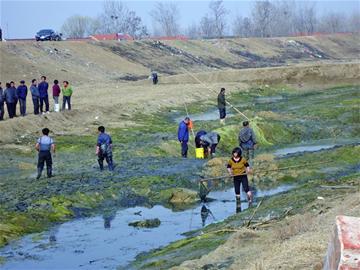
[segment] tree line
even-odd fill
[[[249,15],[245,16],[237,14],[234,19],[230,19],[230,11],[226,9],[223,0],[213,0],[209,3],[207,12],[199,20],[186,27],[180,26],[180,11],[178,5],[173,2],[157,2],[149,13],[152,19],[153,25],[152,35],[159,36],[168,36],[185,35],[191,38],[219,38],[227,36],[250,37],[271,37],[288,36],[301,34],[310,35],[319,32],[325,33],[346,32],[358,32],[360,28],[360,13],[355,9],[351,15],[338,12],[328,12],[320,14],[317,9],[316,2],[296,2],[295,0],[259,1],[254,2]],[[141,17],[137,15],[135,11],[131,10],[122,1],[106,0],[103,4],[103,8],[100,16],[94,17],[75,15],[68,18],[63,25],[61,30],[64,35],[71,38],[80,38],[95,34],[125,33],[135,38],[142,38],[150,35],[148,28],[143,22]]]

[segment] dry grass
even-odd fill
[[[276,227],[274,231],[276,239],[280,239],[282,241],[289,239],[294,236],[304,233],[310,230],[312,227],[314,223],[314,218],[311,214],[307,213],[303,214],[305,215],[297,215],[289,220],[287,223],[282,225],[283,226]]]

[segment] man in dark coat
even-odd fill
[[[220,93],[218,95],[218,106],[220,117],[220,123],[224,124],[225,123],[226,113],[226,107],[225,92],[225,88],[221,88]]]
[[[46,81],[46,77],[42,75],[41,80],[43,80],[39,83],[38,87],[40,96],[40,111],[43,115],[45,113],[43,109],[43,106],[45,102],[45,105],[46,113],[49,113],[49,106],[48,89],[49,85],[48,84]]]
[[[25,116],[26,114],[26,99],[28,91],[27,87],[24,80],[21,80],[16,92],[17,94],[20,105],[20,112],[22,116]]]
[[[15,116],[16,104],[17,98],[16,93],[16,89],[15,87],[11,87],[11,85],[10,83],[6,83],[6,88],[4,92],[4,99],[6,103],[9,116],[9,118],[13,118]]]
[[[2,88],[1,81],[0,84],[0,121],[3,120],[4,112],[4,92]]]

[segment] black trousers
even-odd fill
[[[0,120],[3,120],[4,114],[4,103],[2,102],[0,102]]]
[[[181,144],[181,153],[182,157],[187,157],[188,149],[188,141],[183,141]]]
[[[240,184],[242,184],[243,189],[246,194],[250,189],[249,188],[249,187],[247,175],[242,175],[238,176],[234,176],[234,185],[235,193],[236,195],[240,195]]]
[[[47,175],[49,178],[52,174],[52,157],[50,151],[40,151],[38,157],[38,163],[37,167],[41,175],[41,173],[44,167],[45,162],[46,163],[47,171]]]
[[[33,98],[35,97],[32,98],[34,109],[34,114],[37,115],[39,114],[39,108],[40,98]]]
[[[68,106],[68,110],[71,110],[71,96],[63,96],[63,99],[62,110],[65,110],[66,104],[67,102]]]
[[[226,108],[219,108],[220,119],[225,119],[226,117]]]
[[[9,118],[13,118],[15,115],[16,107],[16,103],[6,103],[7,107],[7,111],[8,111]]]
[[[113,165],[112,152],[110,151],[106,152],[108,153],[104,153],[100,152],[98,155],[98,162],[101,170],[103,170],[103,163],[104,159],[105,159],[108,165],[109,169],[109,170],[113,170]]]
[[[45,108],[47,113],[49,110],[49,101],[48,96],[45,97],[40,97],[40,111],[42,112],[44,112],[43,109],[44,102],[45,104]]]

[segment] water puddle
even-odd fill
[[[125,266],[133,260],[137,254],[167,245],[171,242],[184,238],[183,233],[206,226],[212,223],[221,221],[237,212],[233,188],[222,191],[212,191],[208,197],[217,199],[205,204],[200,204],[189,210],[176,212],[159,205],[150,208],[142,207],[134,207],[112,212],[106,212],[101,216],[74,220],[55,227],[51,230],[43,233],[28,235],[4,248],[0,252],[0,256],[6,257],[6,264],[2,266],[5,270],[20,269],[32,270],[65,269],[114,269],[118,266]],[[153,218],[159,218],[162,222],[158,228],[148,229],[129,227],[128,223],[133,221]],[[290,190],[294,187],[290,185],[284,185],[268,190],[256,190],[256,198],[273,195]],[[248,203],[242,203],[243,210],[248,207]],[[241,198],[246,198],[244,193]]]
[[[322,145],[316,145],[300,146],[284,148],[277,150],[274,153],[275,156],[280,157],[287,156],[285,155],[298,153],[305,152],[314,152],[322,150],[334,148],[337,145],[333,144],[326,144]]]
[[[282,96],[271,96],[267,97],[259,97],[255,98],[255,103],[260,104],[275,103],[275,102],[283,100],[285,98]]]
[[[191,120],[194,121],[208,121],[219,120],[219,111],[217,110],[214,110],[203,113],[195,114],[191,114],[189,115]],[[180,122],[186,117],[184,116],[179,116],[181,117],[177,117],[173,120],[176,122]],[[227,112],[227,117],[232,117],[233,115],[233,113]]]

